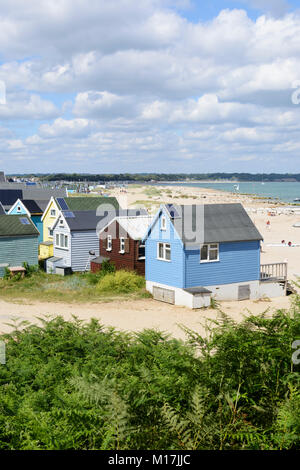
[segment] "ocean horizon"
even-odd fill
[[[249,194],[254,195],[268,199],[271,198],[275,200],[287,203],[292,203],[296,204],[295,199],[300,197],[300,182],[214,182],[210,183],[206,182],[191,182],[187,183],[183,182],[175,182],[171,183],[165,182],[167,183],[156,183],[153,185],[164,186],[174,186],[197,187],[213,189],[240,194]]]

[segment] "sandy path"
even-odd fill
[[[155,328],[169,333],[175,337],[185,339],[185,334],[178,325],[182,324],[200,333],[205,334],[204,319],[217,319],[218,311],[213,309],[199,310],[193,310],[183,307],[174,306],[148,299],[134,301],[114,301],[109,303],[72,305],[63,303],[47,303],[35,302],[9,303],[0,299],[0,333],[9,332],[12,328],[5,324],[16,318],[38,323],[36,316],[48,315],[52,316],[61,315],[66,319],[71,319],[72,315],[77,315],[80,319],[87,320],[94,318],[98,319],[106,326],[112,326],[120,330],[137,332],[146,328]],[[242,320],[244,315],[249,315],[249,311],[254,314],[259,314],[267,309],[271,312],[279,308],[288,308],[290,304],[290,297],[280,297],[267,302],[263,301],[222,302],[221,309],[230,316],[238,321]]]

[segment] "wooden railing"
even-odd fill
[[[263,281],[287,281],[287,263],[271,263],[269,264],[264,264],[260,265],[260,280]]]

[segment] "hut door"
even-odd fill
[[[250,299],[250,285],[248,284],[249,285],[244,285],[238,286],[238,300],[245,300]]]

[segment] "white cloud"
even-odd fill
[[[48,100],[44,100],[38,95],[23,93],[11,93],[6,96],[6,105],[0,105],[0,119],[22,119],[33,120],[50,119],[55,117],[59,115],[59,111],[56,107],[52,102]]]
[[[92,0],[87,4],[82,0],[45,1],[27,0],[25,9],[22,0],[0,1],[0,48],[1,52],[0,79],[6,82],[7,105],[0,105],[0,119],[10,123],[11,129],[0,130],[0,157],[8,155],[7,164],[13,164],[10,155],[36,162],[35,171],[70,170],[72,161],[82,171],[103,170],[103,164],[109,164],[110,171],[155,171],[163,163],[169,171],[201,170],[202,164],[226,168],[228,155],[238,164],[248,163],[255,154],[257,161],[267,154],[280,166],[280,149],[286,144],[285,154],[291,156],[291,169],[296,166],[300,124],[300,107],[292,104],[293,83],[300,79],[300,17],[296,12],[285,14],[285,1],[252,1],[251,5],[273,14],[263,14],[254,21],[241,9],[225,9],[209,22],[191,22],[182,16],[170,0],[119,0],[115,2]],[[177,8],[187,8],[189,4],[178,0]],[[31,130],[32,121],[38,121]]]

